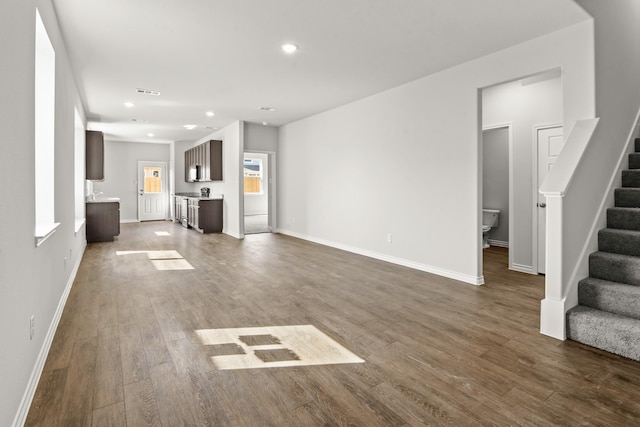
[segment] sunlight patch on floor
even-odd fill
[[[174,250],[164,250],[160,251],[116,251],[116,255],[146,254],[149,259],[157,270],[165,271],[172,270],[191,270],[195,268],[185,259],[184,259],[180,253]]]
[[[277,326],[217,329],[195,330],[203,345],[213,346],[213,350],[224,347],[237,350],[210,357],[218,370],[249,369],[353,363],[365,363],[363,360],[311,325],[295,325],[291,326]]]
[[[169,232],[163,231],[155,231],[155,234],[158,236],[170,236],[171,234]]]

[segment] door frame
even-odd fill
[[[243,160],[247,154],[257,153],[262,154],[267,154],[268,170],[268,176],[266,177],[266,181],[268,188],[268,219],[270,228],[272,233],[277,233],[277,168],[277,152],[273,151],[248,149],[243,151],[242,156]],[[241,236],[244,237],[244,218],[245,214],[244,207],[244,203],[242,203],[242,210],[241,214],[242,218],[241,225]],[[240,195],[241,199],[244,200],[244,185],[242,185]]]
[[[510,249],[515,245],[514,239],[513,220],[514,207],[513,204],[514,199],[513,170],[513,122],[504,122],[481,127],[480,162],[480,173],[481,181],[483,181],[484,177],[483,165],[484,161],[484,131],[507,128],[508,132],[508,162],[509,188],[508,192],[509,220],[508,227],[509,239],[508,243],[509,247],[508,254],[508,269],[517,271],[521,271],[516,267],[514,267],[513,258],[513,250]],[[480,195],[479,199],[480,209],[480,226],[482,225],[483,193],[483,186],[481,182],[480,188]],[[480,250],[482,254],[482,230],[479,226],[480,231],[479,244]],[[483,265],[481,270],[483,273]]]
[[[538,158],[538,135],[541,130],[557,128],[563,128],[565,124],[561,123],[550,123],[548,124],[544,124],[534,125],[532,131],[532,139],[534,142],[532,145],[532,187],[532,201],[531,205],[532,213],[532,269],[532,274],[539,274],[538,243],[538,189],[538,167],[539,163]],[[563,140],[566,140],[566,136],[563,129]]]
[[[165,200],[164,207],[164,216],[163,220],[167,220],[169,211],[169,201],[170,203],[168,184],[167,176],[168,170],[168,166],[166,161],[148,161],[140,160],[137,162],[136,179],[136,195],[138,218],[138,222],[142,222],[141,217],[140,202],[141,196],[140,192],[144,183],[140,183],[140,172],[142,167],[149,166],[160,166],[165,171],[162,175],[162,193],[161,197]]]

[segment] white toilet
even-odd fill
[[[490,230],[498,225],[498,221],[500,212],[499,210],[491,209],[483,209],[482,225],[483,241],[483,248],[487,248],[490,246],[488,242],[488,234]]]

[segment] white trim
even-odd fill
[[[38,247],[44,243],[50,236],[54,234],[57,229],[60,225],[60,223],[52,223],[50,224],[36,224],[35,231],[35,246]]]
[[[75,221],[75,225],[74,232],[76,236],[77,234],[85,224],[86,222],[86,218],[81,218],[83,219],[76,219]]]
[[[532,129],[532,138],[533,142],[532,153],[532,163],[533,167],[532,172],[532,203],[531,207],[532,211],[532,256],[531,260],[532,264],[532,274],[539,274],[538,245],[538,196],[539,192],[538,181],[538,150],[539,152],[538,143],[539,145],[538,135],[541,130],[558,128],[562,128],[563,136],[563,142],[566,142],[567,136],[565,132],[564,124],[563,123],[548,124],[534,125]]]
[[[65,306],[84,254],[86,247],[86,239],[82,244],[82,248],[62,294],[52,320],[37,358],[28,383],[12,425],[14,427],[23,426],[25,422],[39,382],[48,354]]]
[[[519,264],[514,264],[508,269],[515,271],[528,274],[537,275],[538,273],[534,270],[532,266],[530,266]]]
[[[565,299],[560,299],[546,298],[541,301],[540,329],[540,333],[560,340],[566,340],[566,333],[565,318],[567,309],[565,305]]]
[[[460,273],[445,269],[424,264],[371,251],[348,245],[306,235],[289,230],[279,229],[279,233],[327,246],[379,260],[391,263],[434,274],[456,280],[474,285],[480,285],[484,284],[484,276],[474,276]]]
[[[509,242],[502,241],[498,240],[488,239],[488,242],[490,246],[494,246],[498,247],[509,248]]]
[[[514,178],[513,165],[514,161],[513,148],[513,122],[507,122],[483,126],[481,130],[481,136],[484,131],[504,128],[508,128],[508,151],[509,163],[508,167],[509,181],[509,198],[508,202],[509,208],[509,221],[508,226],[509,242],[506,243],[508,248],[510,243],[515,247],[516,243],[514,240],[514,217]],[[508,268],[513,270],[514,262],[514,251],[509,251],[508,256]],[[479,199],[481,216],[482,214],[483,202],[482,185],[480,185],[480,190]],[[480,163],[483,164],[484,148],[484,142],[481,138],[481,144]],[[482,167],[480,169],[480,182],[483,182],[484,177]],[[482,216],[480,218],[480,226],[482,223]]]
[[[121,224],[128,223],[137,223],[141,222],[137,219],[121,219],[120,222]]]

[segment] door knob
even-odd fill
[[[538,203],[538,205],[537,203],[538,207],[542,208],[546,208],[546,203]]]

